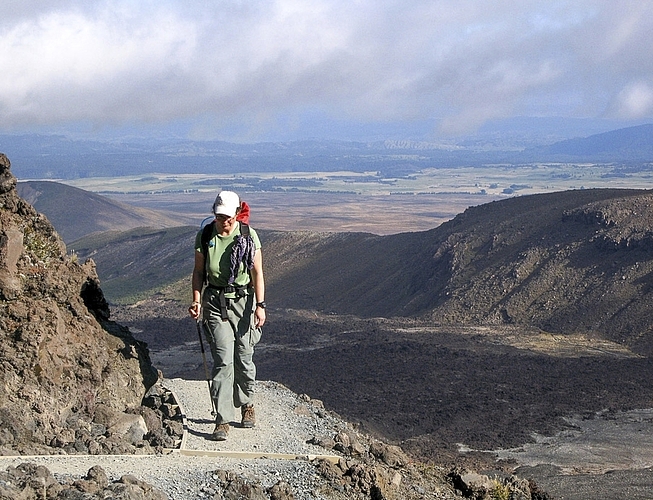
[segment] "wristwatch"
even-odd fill
[[[266,308],[266,304],[263,300],[262,302],[258,302],[257,301],[256,306],[261,308],[264,309]]]

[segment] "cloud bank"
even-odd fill
[[[80,122],[97,126],[131,124],[157,125],[182,121],[195,124],[197,135],[220,136],[224,130],[238,130],[253,137],[274,126],[292,127],[307,115],[357,123],[437,122],[442,133],[466,133],[487,121],[515,116],[563,116],[639,120],[653,118],[653,1],[645,0],[510,1],[490,0],[259,0],[181,1],[161,0],[29,1],[11,0],[0,6],[0,125],[4,130]]]

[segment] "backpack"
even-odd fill
[[[203,283],[207,285],[208,281],[206,273],[206,268],[208,249],[208,244],[212,234],[215,223],[214,219],[209,224],[203,225],[209,218],[206,218],[202,224],[201,245],[202,253],[204,257],[205,266]],[[250,236],[249,224],[250,208],[246,202],[242,201],[236,219],[240,224],[240,236],[243,238],[249,238]],[[248,267],[248,274],[252,269]]]
[[[208,252],[208,245],[212,235],[215,222],[213,221],[205,226],[202,230],[201,239],[201,247],[205,265],[204,270],[204,274],[203,283],[206,284],[208,283],[208,279],[206,271],[207,258]],[[240,238],[250,238],[250,230],[249,225],[244,222],[240,221]],[[248,273],[251,273],[251,268],[246,266]]]
[[[206,259],[208,252],[208,243],[211,237],[215,223],[214,221],[205,226],[202,230],[201,241],[201,246],[203,255],[206,263]],[[249,225],[243,222],[240,222],[240,226],[241,236],[246,237],[250,235],[249,229]]]

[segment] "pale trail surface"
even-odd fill
[[[276,382],[257,381],[255,403],[257,422],[253,429],[239,428],[240,414],[235,411],[227,442],[216,442],[209,439],[214,427],[207,381],[164,380],[164,385],[175,393],[186,416],[187,426],[181,451],[166,455],[117,456],[109,455],[65,455],[29,457],[0,457],[1,470],[27,462],[45,466],[57,477],[68,475],[78,478],[85,476],[91,467],[98,465],[104,469],[110,480],[118,480],[122,475],[130,474],[162,490],[171,498],[197,499],[206,497],[206,493],[216,481],[215,470],[229,470],[259,481],[267,488],[282,480],[292,484],[296,499],[321,498],[315,490],[323,483],[310,459],[328,453],[325,449],[307,442],[317,436],[333,436],[341,430],[347,430],[348,424],[325,411],[319,401],[299,396]]]

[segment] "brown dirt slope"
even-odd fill
[[[69,245],[69,249],[75,251],[80,259],[92,258],[96,263],[102,282],[102,288],[106,296],[113,299],[114,304],[120,302],[131,303],[149,296],[165,285],[189,278],[192,270],[193,262],[193,246],[197,228],[188,226],[181,226],[161,229],[141,227],[126,231],[114,231],[91,235],[79,239]],[[190,283],[184,289],[184,297],[188,296],[190,288]]]

